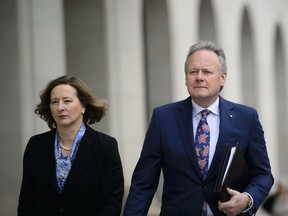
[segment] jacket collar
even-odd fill
[[[62,192],[62,194],[68,189],[75,180],[89,165],[93,160],[93,144],[98,140],[92,137],[93,129],[86,125],[86,131],[82,139],[74,161]],[[54,144],[56,129],[52,129],[52,130],[45,134],[41,141],[42,145],[41,149],[39,156],[39,160],[43,169],[47,176],[54,189],[58,192],[57,186],[56,173],[56,164],[54,152]]]
[[[219,166],[219,162],[222,158],[225,148],[230,137],[235,120],[237,116],[233,109],[234,105],[220,96],[219,98],[220,116],[220,126],[219,137],[217,142],[214,156],[208,172],[206,178],[207,182],[212,176],[217,175],[217,166]],[[192,106],[191,97],[188,98],[179,103],[178,104],[178,113],[176,114],[176,118],[177,124],[180,130],[181,135],[183,139],[184,146],[186,150],[188,158],[189,158],[196,173],[202,178],[201,172],[198,163],[194,146],[193,130],[192,111]],[[225,131],[225,133],[222,132]]]

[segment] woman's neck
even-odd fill
[[[72,146],[78,132],[82,124],[80,126],[78,125],[74,127],[64,128],[66,127],[61,127],[57,128],[58,135],[59,137],[59,141],[62,145],[70,147]]]

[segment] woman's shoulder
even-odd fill
[[[52,138],[56,137],[55,136],[55,130],[57,129],[52,129],[52,130],[37,134],[31,136],[28,142],[28,143],[30,142],[34,142],[38,140],[42,140],[49,139],[49,137]]]
[[[52,130],[45,132],[37,134],[34,135],[30,137],[28,141],[27,146],[32,146],[40,144],[51,143],[51,141],[53,141],[55,137],[55,129],[52,129]]]
[[[94,129],[89,126],[87,126],[86,129],[86,131],[82,139],[83,143],[93,152],[95,152],[95,154],[99,155],[99,154],[103,156],[107,154],[118,150],[118,144],[117,139],[107,134]]]
[[[34,135],[30,137],[27,144],[25,148],[25,152],[26,154],[38,152],[45,151],[48,149],[53,149],[53,145],[55,137],[55,129],[49,131],[37,134]]]
[[[99,131],[94,129],[89,126],[86,126],[86,139],[90,140],[97,141],[101,144],[102,143],[117,143],[117,142],[116,138],[103,132]]]

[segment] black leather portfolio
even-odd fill
[[[225,149],[225,153],[222,160],[216,183],[214,190],[218,195],[220,201],[224,202],[229,200],[230,196],[227,192],[227,187],[238,191],[242,192],[248,184],[250,180],[250,176],[248,168],[244,157],[238,143],[236,146],[232,147],[228,144]]]

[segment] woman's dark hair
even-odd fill
[[[49,82],[44,90],[40,92],[40,103],[36,107],[34,112],[42,119],[47,122],[50,129],[57,126],[55,122],[50,109],[51,93],[52,89],[57,86],[62,84],[69,85],[75,88],[77,92],[77,96],[80,102],[85,108],[85,112],[83,115],[83,119],[84,123],[91,124],[95,123],[100,121],[105,114],[108,108],[108,104],[106,100],[101,100],[96,98],[88,87],[83,81],[78,78],[72,76],[64,75]]]

